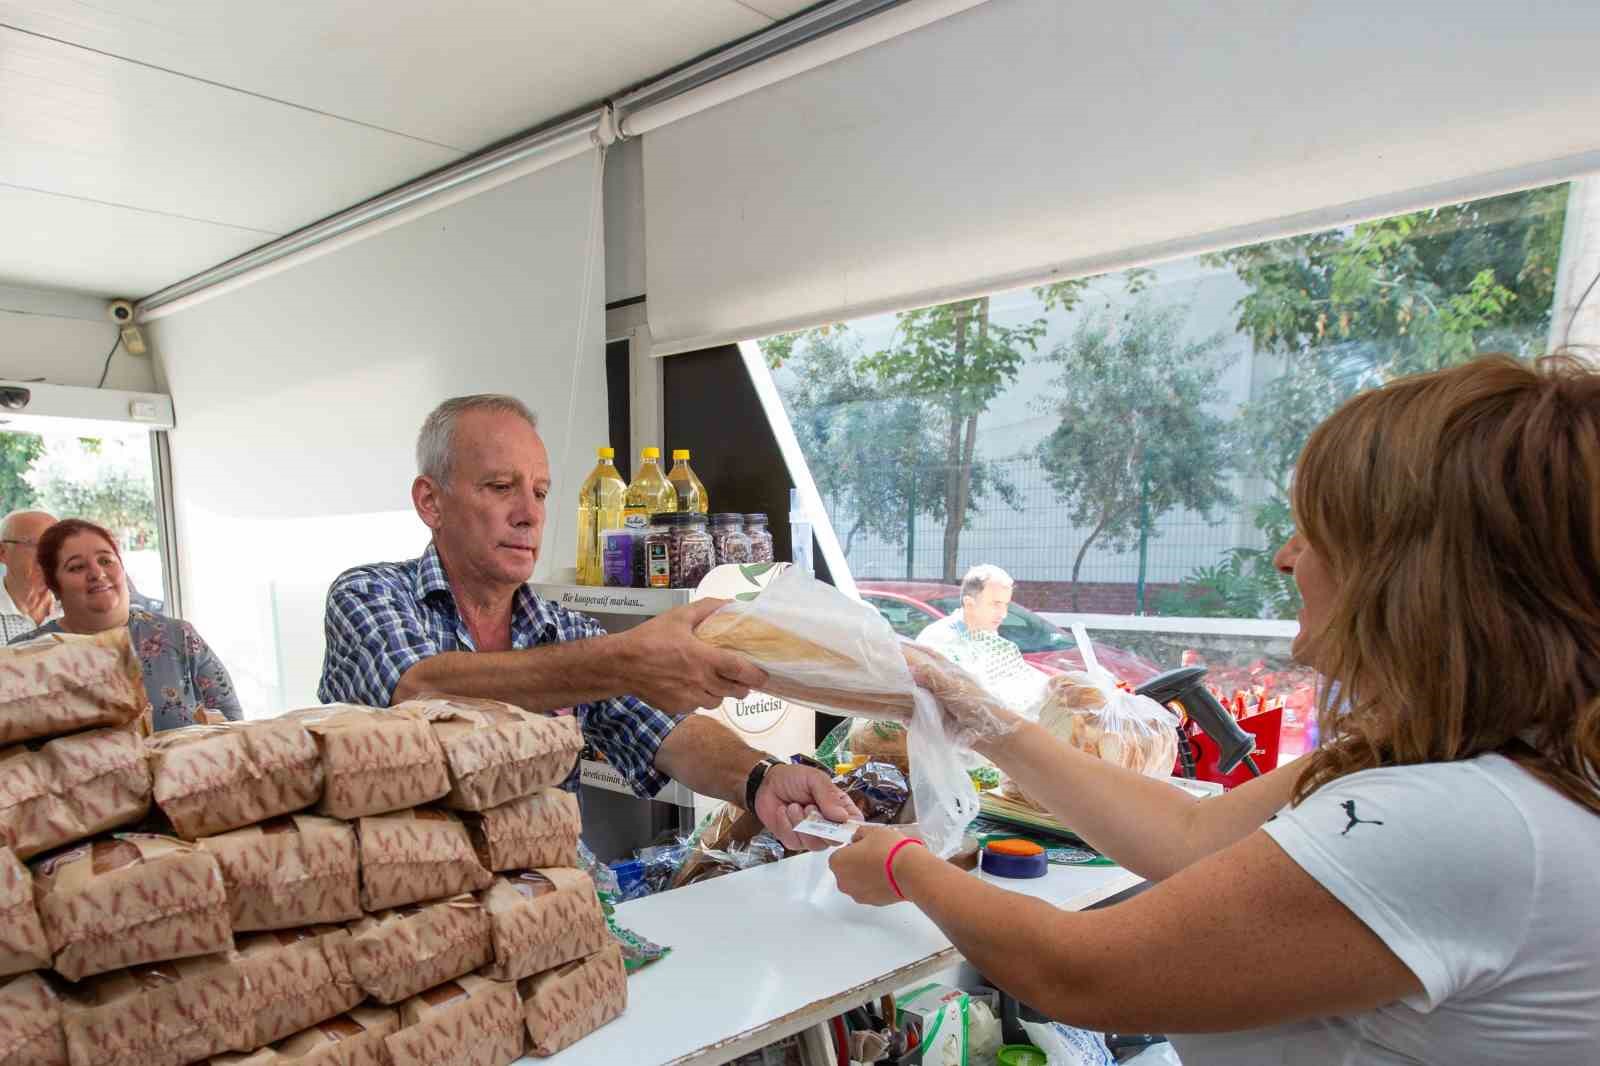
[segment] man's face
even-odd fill
[[[985,632],[997,632],[1007,614],[1012,596],[1012,589],[1001,585],[995,581],[988,581],[979,596],[967,596],[963,598],[963,616],[969,630]]]
[[[452,439],[454,459],[448,486],[435,486],[428,478],[419,478],[413,494],[420,515],[433,531],[436,542],[452,568],[451,578],[489,586],[520,585],[531,578],[539,554],[551,478],[547,451],[536,430],[516,414],[496,412],[470,412],[458,418]]]
[[[12,578],[13,588],[43,586],[43,577],[37,566],[37,541],[57,520],[51,516],[40,512],[14,517],[5,535],[5,543],[0,543],[0,562],[5,563],[7,575]]]

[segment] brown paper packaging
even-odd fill
[[[609,933],[590,875],[578,869],[544,869],[499,877],[482,898],[492,924],[495,960],[481,972],[492,979],[515,981],[584,957],[601,949],[609,940]]]
[[[463,823],[452,813],[428,808],[422,808],[386,815],[360,818],[358,830],[362,873],[361,903],[364,910],[371,912],[488,888],[493,876],[479,864]]]
[[[210,1059],[210,1066],[392,1066],[385,1039],[399,1030],[399,1013],[392,1008],[360,1007],[315,1025],[276,1044],[248,1054],[225,1054]]]
[[[405,1002],[401,1008],[401,1030],[387,1039],[394,1066],[506,1066],[522,1056],[524,1045],[523,1021],[516,986],[470,975],[439,986]]]
[[[358,852],[354,828],[343,821],[311,815],[291,815],[198,841],[198,848],[216,857],[227,889],[232,927],[236,931],[286,929],[319,923],[348,921],[361,917]]]
[[[176,839],[144,834],[120,834],[59,853],[33,864],[36,902],[57,972],[73,981],[111,970],[147,963],[229,951],[233,947],[224,882],[214,857]]]
[[[50,966],[51,954],[34,902],[32,878],[27,869],[9,850],[0,847],[0,977]]]
[[[190,839],[221,833],[309,807],[322,796],[323,770],[317,744],[301,723],[287,718],[216,725],[198,725],[159,733],[147,743],[155,800],[180,836]]]
[[[471,895],[462,895],[452,899],[392,910],[370,916],[351,926],[352,939],[348,953],[352,975],[366,993],[382,1003],[393,1004],[488,964],[493,958],[493,942],[489,915]]]
[[[578,865],[578,844],[581,833],[581,818],[577,796],[560,788],[546,788],[532,794],[480,812],[462,812],[461,816],[481,864],[494,872],[548,867],[572,867]]]
[[[0,648],[0,745],[94,728],[128,725],[149,707],[141,670],[126,627],[118,627],[93,635],[49,634],[23,644]]]
[[[577,718],[537,715],[498,701],[445,697],[405,701],[393,710],[429,722],[444,751],[452,787],[441,803],[450,808],[475,811],[497,806],[546,787],[558,785],[570,775],[584,743]]]
[[[143,739],[136,725],[115,729],[99,729],[51,740],[36,751],[17,746],[0,753],[0,846],[8,846],[22,859],[140,820],[149,810],[151,787]]]
[[[252,1004],[246,974],[232,952],[136,967],[97,977],[63,998],[62,1017],[70,1060],[77,1066],[144,1066],[190,1063],[224,1051],[243,1051],[253,1047]]]
[[[612,942],[600,951],[580,960],[524,980],[517,985],[524,1005],[524,1016],[532,1054],[541,1057],[552,1056],[623,1014],[627,1003],[627,977],[620,946]]]
[[[317,813],[348,819],[405,809],[443,797],[451,789],[444,756],[430,727],[423,721],[387,710],[347,705],[335,705],[292,712],[281,717],[302,724],[317,741],[324,773],[324,786]]]
[[[332,925],[317,925],[295,930],[256,934],[241,939],[237,956],[249,986],[249,1000],[253,1021],[248,1048],[264,1045],[298,1032],[354,1007],[364,997],[349,968],[350,932]]]
[[[0,1066],[70,1066],[62,1025],[60,997],[42,974],[30,974],[0,980]]]

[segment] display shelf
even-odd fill
[[[587,759],[581,761],[580,780],[582,784],[633,797],[638,798],[622,775],[608,763]],[[668,803],[681,807],[693,808],[694,802],[694,793],[677,781],[671,781],[654,797],[655,801]]]
[[[694,591],[689,589],[619,588],[570,584],[534,582],[530,585],[540,597],[560,607],[585,613],[650,617],[689,603]]]

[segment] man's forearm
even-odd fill
[[[671,732],[658,750],[655,761],[658,770],[699,794],[724,800],[741,807],[746,805],[745,788],[750,772],[766,754],[743,743],[731,729],[704,714],[688,717]]]
[[[616,636],[605,636],[504,652],[447,652],[425,659],[407,670],[393,692],[392,704],[431,693],[497,699],[537,713],[629,694],[619,660],[624,653]]]

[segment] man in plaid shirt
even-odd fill
[[[721,603],[708,600],[672,611],[621,634],[609,635],[591,619],[543,601],[527,585],[539,555],[550,480],[548,456],[531,412],[512,396],[480,395],[448,400],[429,415],[419,435],[412,503],[433,539],[420,559],[358,567],[343,573],[331,586],[326,609],[326,656],[318,695],[325,701],[385,706],[431,692],[498,699],[536,712],[574,706],[584,732],[640,796],[652,796],[674,778],[698,793],[749,806],[786,846],[822,848],[824,842],[791,832],[811,807],[836,822],[862,817],[826,774],[812,767],[782,763],[746,745],[726,726],[693,710],[717,705],[726,695],[742,698],[767,678],[745,658],[698,642],[691,631]]]

